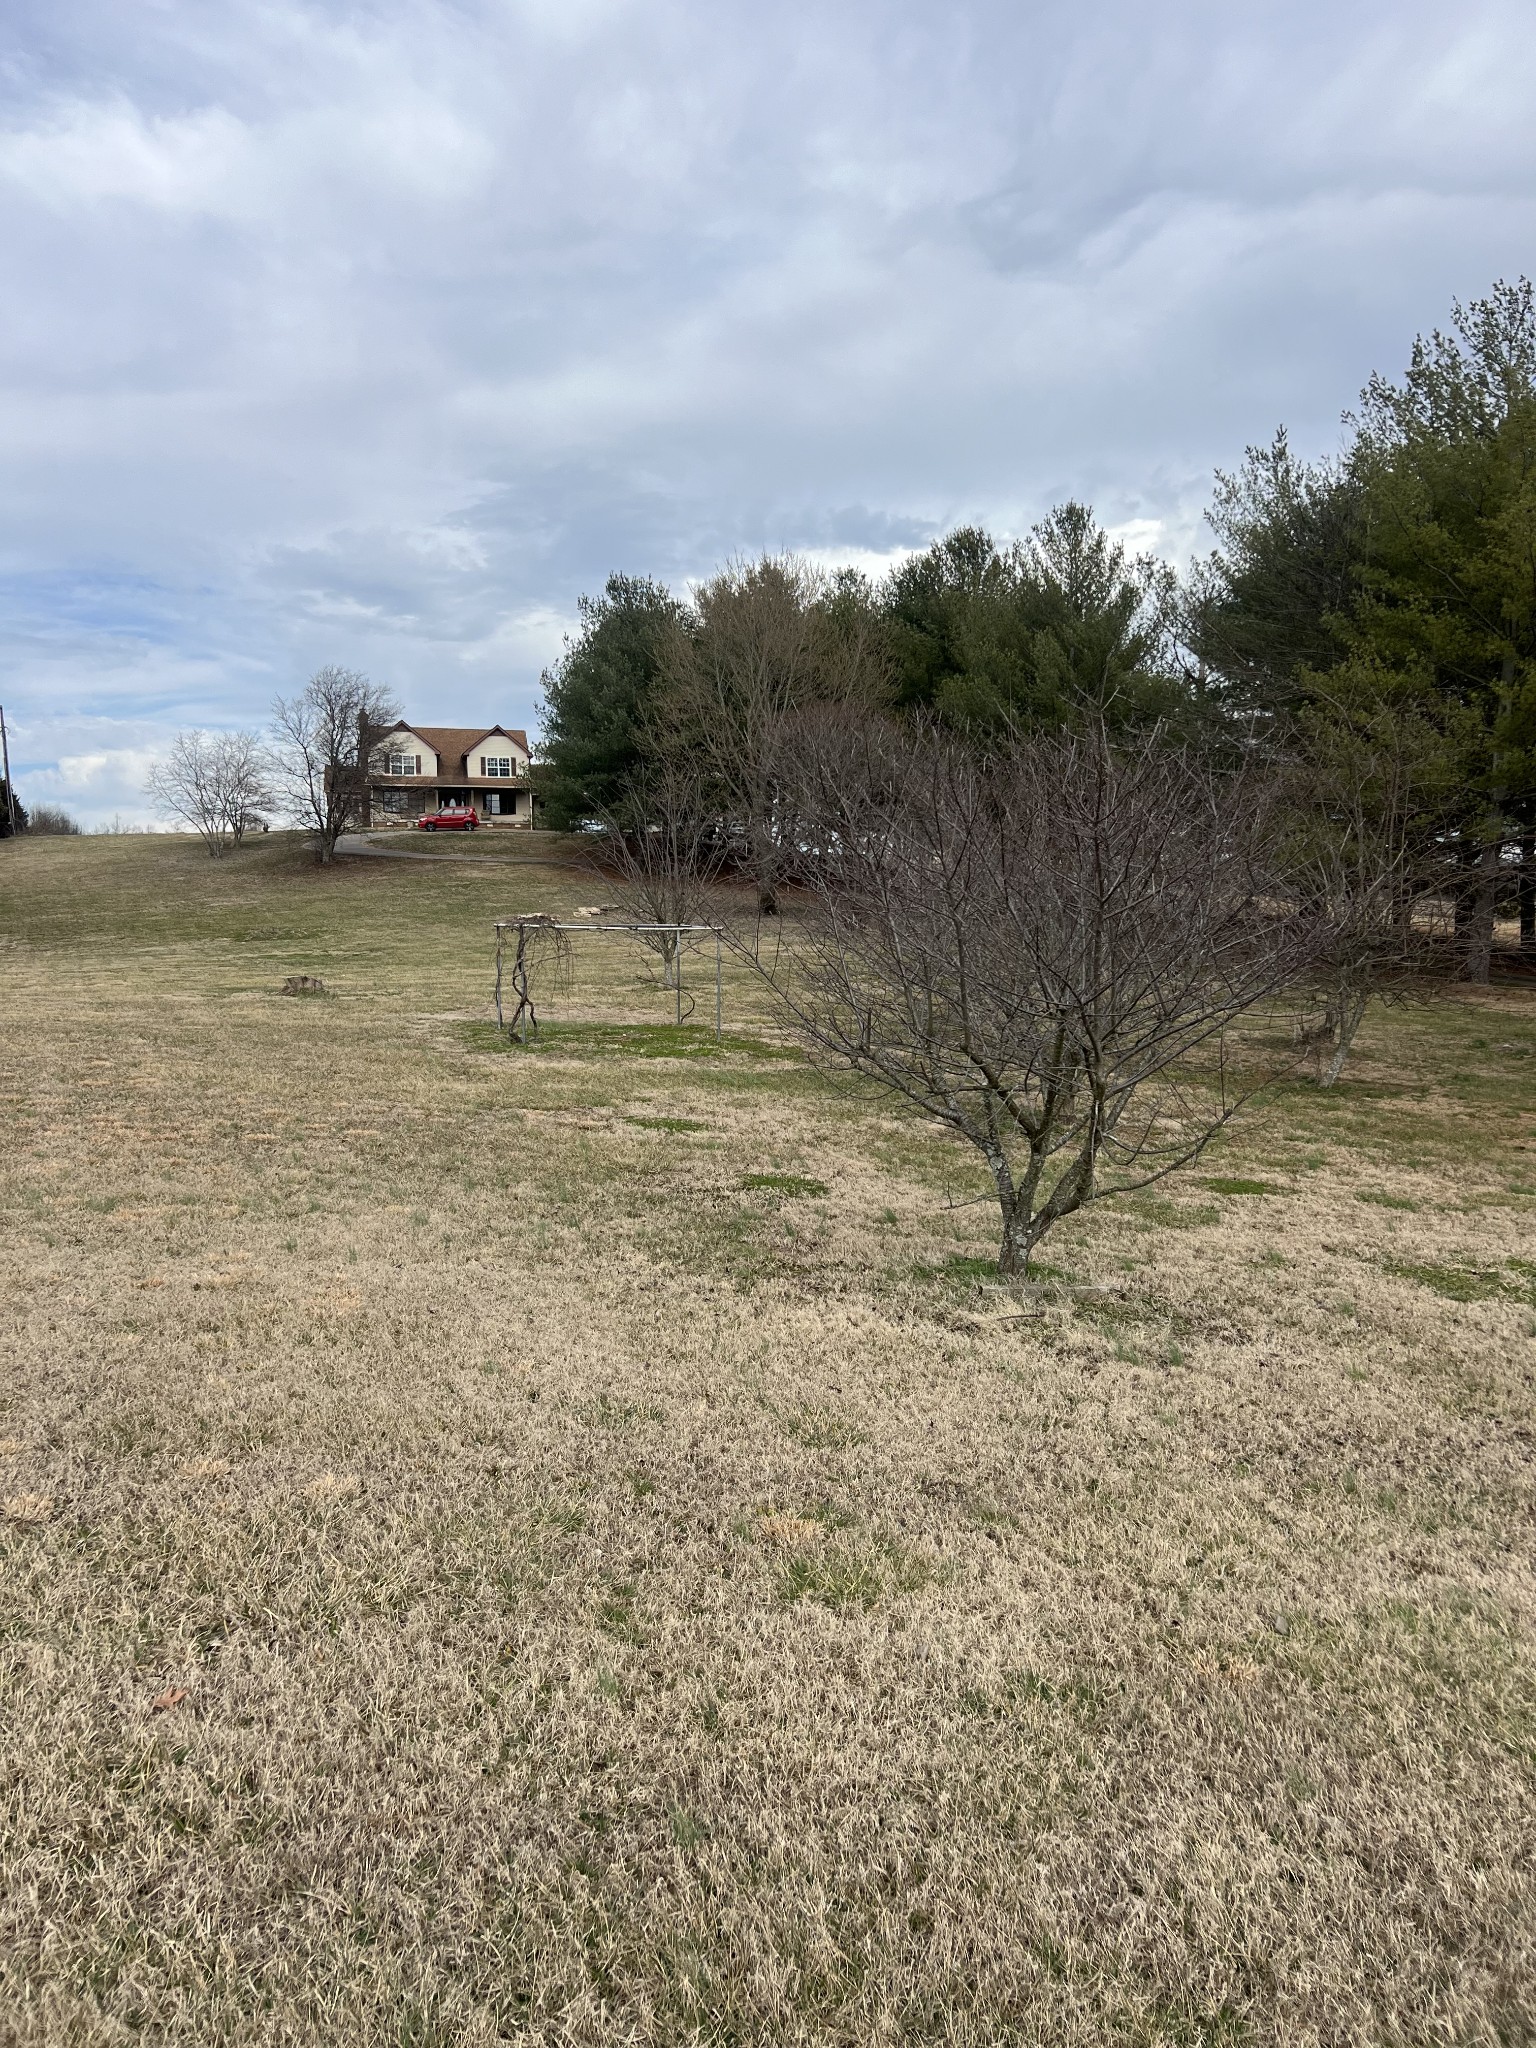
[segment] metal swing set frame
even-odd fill
[[[540,950],[538,936],[547,935],[554,940],[563,964],[569,960],[569,940],[576,935],[596,933],[619,934],[642,939],[673,938],[675,1017],[680,1027],[684,1020],[683,960],[685,939],[714,938],[714,1037],[722,1037],[723,1002],[722,979],[722,928],[713,925],[688,923],[603,923],[590,920],[564,921],[545,915],[530,914],[495,921],[496,942],[494,995],[498,1027],[527,1045],[540,1028],[533,995],[533,977]],[[507,996],[514,999],[508,1013]],[[513,935],[509,956],[508,934]]]

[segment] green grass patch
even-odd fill
[[[951,1253],[939,1265],[916,1260],[910,1268],[911,1277],[920,1282],[969,1286],[1000,1281],[997,1256]],[[1077,1276],[1069,1269],[1038,1258],[1031,1261],[1027,1274],[1015,1276],[1017,1283],[1023,1285],[1055,1281],[1072,1284]]]
[[[808,1406],[783,1420],[788,1434],[808,1449],[843,1450],[864,1444],[869,1440],[866,1432],[826,1409]]]
[[[1430,1263],[1383,1261],[1383,1269],[1395,1276],[1415,1281],[1447,1299],[1463,1303],[1492,1298],[1506,1292],[1506,1284],[1500,1275],[1486,1270]]]
[[[921,1261],[914,1262],[911,1268],[912,1277],[919,1281],[971,1284],[998,1280],[998,1263],[995,1255],[976,1255],[952,1253],[937,1265]],[[1073,1276],[1066,1269],[1036,1258],[1031,1262],[1028,1273],[1018,1278],[1032,1282],[1047,1280],[1069,1281]]]
[[[1216,1194],[1231,1196],[1285,1195],[1291,1191],[1276,1184],[1256,1179],[1228,1177],[1212,1177],[1203,1181],[1202,1185]]]
[[[999,1265],[995,1257],[983,1255],[949,1254],[938,1268],[922,1265],[917,1269],[923,1276],[955,1281],[974,1281],[996,1278]]]
[[[1357,1190],[1354,1197],[1360,1202],[1393,1210],[1408,1212],[1417,1212],[1419,1204],[1410,1198],[1378,1190]]]
[[[1125,1212],[1143,1226],[1170,1229],[1184,1229],[1204,1227],[1220,1221],[1221,1210],[1213,1204],[1184,1205],[1164,1197],[1152,1196],[1129,1197],[1124,1204]]]
[[[711,1060],[734,1055],[758,1060],[800,1062],[804,1056],[796,1049],[755,1037],[728,1033],[717,1038],[710,1028],[694,1025],[656,1024],[562,1023],[544,1023],[527,1043],[489,1023],[465,1026],[466,1041],[477,1050],[595,1059],[610,1058]]]
[[[834,1610],[860,1609],[866,1612],[888,1597],[912,1594],[927,1585],[934,1575],[930,1561],[890,1539],[882,1536],[869,1542],[839,1541],[820,1549],[804,1552],[786,1560],[777,1573],[777,1596],[787,1605],[807,1598]]]

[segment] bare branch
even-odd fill
[[[295,822],[313,834],[317,857],[323,862],[333,859],[337,838],[362,811],[368,759],[398,712],[390,697],[360,673],[334,665],[319,669],[299,696],[275,700],[273,711],[273,771],[280,802]]]
[[[1225,1034],[1242,1015],[1291,984],[1319,954],[1321,924],[1281,888],[1270,865],[1269,793],[1250,780],[1221,782],[1155,738],[1118,752],[1100,730],[1081,739],[1017,741],[986,758],[932,728],[898,730],[875,720],[828,715],[802,733],[793,765],[802,913],[780,964],[754,963],[805,1040],[828,1060],[865,1073],[966,1138],[986,1158],[1002,1210],[1001,1270],[1022,1272],[1046,1231],[1089,1202],[1148,1185],[1198,1155],[1243,1102],[1226,1069]]]
[[[214,734],[193,730],[178,735],[166,760],[152,768],[145,789],[161,814],[187,824],[202,837],[211,856],[218,857],[241,842],[246,831],[273,801],[259,738],[248,730]]]
[[[638,925],[676,926],[703,922],[711,888],[725,862],[726,840],[719,817],[708,808],[706,778],[693,763],[666,758],[634,777],[627,800],[617,812],[602,814],[604,832],[592,856],[605,884],[618,895],[627,919]],[[678,939],[675,932],[639,932],[642,943],[660,957],[663,988],[676,986]]]

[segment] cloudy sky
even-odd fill
[[[876,564],[964,519],[1015,534],[1067,494],[1180,561],[1198,546],[1211,472],[1284,421],[1309,453],[1337,445],[1339,414],[1372,369],[1399,370],[1413,336],[1494,280],[1536,269],[1536,36],[1528,1],[1146,0],[775,0],[10,0],[0,71],[0,440],[1,688],[22,797],[62,800],[85,822],[143,813],[144,768],[179,726],[261,723],[270,700],[328,660],[368,669],[422,721],[532,723],[539,678],[584,592],[617,567],[684,582],[736,550],[786,546]]]

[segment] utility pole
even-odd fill
[[[9,767],[8,748],[3,706],[0,706],[0,765],[3,769],[7,808],[7,824],[9,836],[15,836],[15,796]]]

